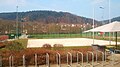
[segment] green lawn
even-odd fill
[[[48,38],[46,39],[53,38],[93,38],[92,33],[82,33],[78,34],[33,34],[29,35],[29,38],[34,38],[37,39],[35,38],[40,39],[44,39]],[[95,39],[105,40],[109,40],[109,37],[107,32],[104,36],[104,37],[100,35],[97,34],[99,33],[95,33]],[[112,38],[113,36],[112,34],[111,37],[111,41],[115,41],[116,40]],[[117,40],[120,42],[120,39]],[[120,35],[117,36],[120,37]]]
[[[49,38],[73,38],[82,37],[82,34],[33,34],[28,36],[30,37],[28,38],[36,38],[40,39]]]
[[[22,44],[24,48],[27,48],[27,45],[28,39],[17,39],[19,40],[14,40]]]

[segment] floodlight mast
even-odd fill
[[[19,39],[19,34],[18,23],[18,4],[16,7],[16,39]]]
[[[111,10],[110,7],[111,9],[111,4],[110,0],[109,1],[109,13],[108,11],[109,15],[109,23],[111,23],[111,16],[110,18],[111,14]],[[111,35],[109,31],[109,44],[111,45],[111,36],[110,35]]]
[[[94,21],[95,23],[95,8],[93,4],[93,30],[95,28],[94,23],[95,25]],[[94,44],[94,37],[95,39],[94,34],[94,30],[93,33],[93,46]]]

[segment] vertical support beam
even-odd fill
[[[116,36],[116,50],[117,48],[117,32],[115,32]]]

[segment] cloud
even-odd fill
[[[105,0],[93,0],[92,3],[95,4],[103,3]]]
[[[5,6],[9,6],[22,5],[22,6],[26,5],[27,1],[26,3],[26,0],[0,0],[1,5],[0,3],[0,5]]]

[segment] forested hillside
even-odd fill
[[[16,12],[10,13],[0,13],[0,18],[6,20],[16,20],[16,14],[18,17],[19,21],[26,22],[26,21],[29,22],[27,21],[31,22],[35,22],[50,23],[92,23],[92,19],[79,16],[66,12],[62,12],[48,11],[31,11],[27,12],[18,12],[18,16]]]
[[[52,33],[79,33],[81,32],[92,28],[93,21],[92,19],[79,16],[66,12],[62,12],[50,11],[30,11],[26,12],[19,12],[15,13],[17,12],[7,13],[0,13],[0,30],[1,30],[0,34],[5,34],[16,33],[17,30],[20,33],[33,34],[37,34]],[[101,23],[97,21],[95,21],[95,26],[99,26]],[[18,20],[18,21],[15,20],[19,19]]]

